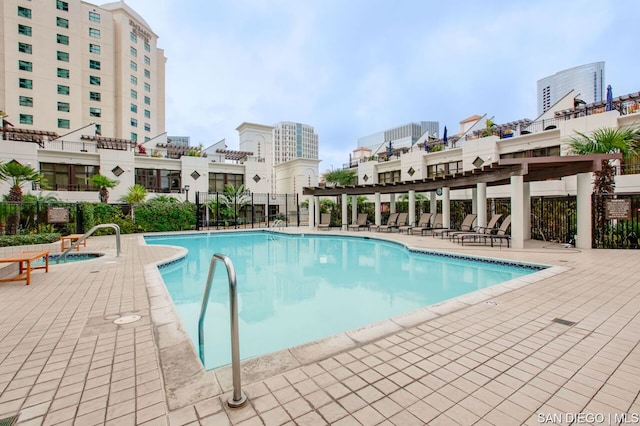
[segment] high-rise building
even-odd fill
[[[284,121],[275,124],[272,131],[273,139],[273,164],[274,166],[287,161],[295,159],[307,159],[318,160],[318,136],[314,131],[314,127],[304,124]]]
[[[588,104],[603,101],[605,96],[605,62],[595,62],[563,70],[537,81],[537,88],[538,114],[542,114],[546,111],[560,99],[572,90],[574,90],[576,98]]]
[[[409,123],[362,137],[358,139],[358,147],[365,147],[370,149],[374,154],[387,149],[387,144],[391,141],[393,148],[410,147],[417,142],[420,137],[426,133],[430,136],[439,137],[439,122],[435,121],[422,121],[418,123]]]
[[[103,136],[128,139],[143,142],[165,131],[165,58],[163,49],[157,48],[157,37],[143,18],[122,1],[97,6],[80,0],[31,1],[27,0],[3,0],[0,7],[0,24],[3,29],[0,41],[0,110],[7,112],[9,122],[22,128],[44,130],[62,134],[95,123],[97,133]]]

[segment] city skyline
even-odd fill
[[[624,35],[628,17],[640,14],[640,5],[633,1],[541,2],[522,4],[491,1],[465,7],[427,4],[393,5],[382,2],[276,2],[246,1],[229,3],[163,0],[126,0],[127,4],[140,14],[159,37],[158,47],[164,49],[167,58],[166,95],[166,128],[169,134],[190,135],[192,144],[207,146],[225,137],[230,149],[238,148],[237,126],[245,121],[271,125],[284,120],[312,125],[319,137],[320,173],[348,162],[348,154],[356,147],[358,138],[408,122],[423,120],[437,121],[452,134],[457,133],[460,121],[471,115],[488,113],[497,123],[536,117],[536,81],[564,69],[602,60],[606,65],[606,84],[612,84],[614,96],[639,91],[628,70],[636,69],[639,60],[633,56],[634,37]]]

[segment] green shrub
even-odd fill
[[[12,235],[0,236],[0,247],[4,247],[24,245],[46,244],[55,242],[60,240],[61,234],[59,233],[45,233],[41,234]]]
[[[94,226],[100,224],[117,224],[120,228],[121,234],[128,234],[140,231],[135,226],[130,216],[124,214],[120,205],[116,205],[103,203],[83,203],[82,207],[84,232],[88,232]],[[94,235],[108,235],[114,233],[113,229],[109,228],[103,228],[95,231]]]
[[[136,226],[143,232],[159,232],[188,230],[195,229],[196,221],[196,205],[191,203],[175,203],[156,201],[152,201],[135,206],[135,216]]]

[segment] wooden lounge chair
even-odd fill
[[[438,229],[433,230],[433,236],[440,235],[443,240],[444,236],[454,232],[469,232],[473,230],[472,226],[477,216],[476,214],[468,214],[463,220],[462,224],[460,225],[459,229],[448,228],[444,228]]]
[[[438,213],[433,217],[431,225],[427,226],[420,229],[420,235],[425,235],[425,233],[432,232],[433,230],[442,228],[442,214]],[[416,233],[415,231],[414,234]]]
[[[502,240],[506,240],[508,249],[510,246],[510,234],[506,233],[509,230],[511,219],[509,214],[503,221],[495,234],[490,235],[485,237],[485,243],[488,237],[492,247],[494,246],[494,242],[500,240],[500,248],[502,245]]]
[[[390,224],[392,225],[396,223],[397,219],[398,219],[399,213],[391,213],[388,219],[386,224],[382,225],[371,225],[370,228],[379,231],[381,227],[382,228],[388,228]]]
[[[408,216],[408,213],[399,213],[396,218],[395,222],[388,221],[387,225],[383,225],[379,227],[379,231],[383,230],[389,232],[393,231],[393,229],[398,228],[401,224],[404,225],[406,224]]]
[[[322,213],[324,214],[321,214],[320,222],[317,226],[317,230],[324,229],[328,230],[330,226],[331,215],[327,213]]]
[[[497,226],[498,222],[502,216],[502,214],[496,214],[492,216],[492,217],[486,227],[477,227],[475,232],[458,232],[450,234],[450,239],[464,245],[465,239],[467,242],[472,241],[479,241],[481,238],[484,242],[485,237],[489,236],[497,231]]]
[[[368,217],[367,213],[358,213],[356,223],[348,225],[348,229],[350,230],[354,230],[369,229],[369,226],[367,222],[368,221]]]
[[[416,225],[415,226],[401,227],[400,230],[403,230],[403,228],[407,228],[407,232],[410,232],[415,235],[422,234],[422,229],[430,226],[431,219],[433,215],[432,213],[422,213]]]

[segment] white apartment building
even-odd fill
[[[285,121],[274,124],[272,132],[273,154],[273,165],[275,166],[284,162],[296,159],[301,159],[318,160],[318,136],[315,132],[313,127],[308,125],[294,122]]]
[[[16,127],[63,134],[94,123],[96,135],[144,142],[165,131],[165,58],[163,50],[157,48],[158,37],[141,16],[121,1],[98,6],[79,0],[32,1],[28,0],[3,0],[0,6],[1,44],[0,63],[0,109],[8,115],[7,120]]]
[[[587,104],[599,102],[604,100],[605,92],[605,62],[596,62],[574,67],[560,71],[537,81],[537,96],[538,114],[541,114],[550,109],[554,104],[568,93],[573,90],[575,98]]]
[[[394,149],[409,148],[417,142],[423,135],[433,137],[439,137],[439,122],[435,121],[421,121],[417,122],[407,123],[402,125],[359,138],[357,142],[358,146],[368,148],[374,154],[385,152],[390,141]]]

